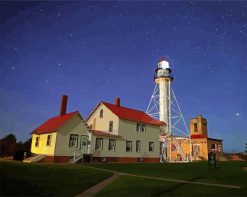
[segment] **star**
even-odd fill
[[[237,113],[236,112],[236,116],[239,116],[241,114]]]
[[[14,70],[15,70],[15,66],[12,66],[11,69]]]

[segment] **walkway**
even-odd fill
[[[113,173],[113,175],[109,178],[88,189],[84,191],[75,197],[87,197],[92,196],[98,192],[112,182],[118,178],[123,175],[128,176],[143,178],[166,181],[180,183],[184,183],[201,185],[217,187],[230,188],[235,189],[239,189],[242,187],[235,185],[231,185],[212,183],[207,183],[203,182],[191,181],[175,179],[162,178],[147,176],[138,175],[126,173],[110,170],[99,168],[88,166],[84,166],[86,167],[95,169],[99,170]]]
[[[112,182],[118,178],[121,174],[119,173],[114,173],[111,177],[103,181],[88,189],[84,191],[75,197],[87,197],[92,196],[98,192]]]

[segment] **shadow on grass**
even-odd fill
[[[160,192],[154,194],[158,196],[161,195],[165,195],[163,194],[171,192],[179,188],[180,187],[184,186],[185,185],[189,183],[180,183],[178,184],[177,184],[174,186],[168,189],[160,191]],[[194,182],[198,180],[204,179],[206,177],[197,177],[193,178],[187,181],[189,181]]]
[[[27,181],[16,179],[13,177],[11,177],[6,174],[1,173],[0,188],[0,196],[48,196],[50,194],[45,194],[42,190],[42,188],[39,188],[27,182]]]

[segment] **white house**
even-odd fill
[[[92,149],[94,150],[93,155],[93,161],[125,162],[138,162],[142,161],[147,162],[159,162],[160,148],[159,136],[160,132],[160,128],[164,123],[159,121],[152,118],[142,111],[137,110],[124,107],[120,105],[120,98],[115,98],[115,104],[111,104],[106,102],[100,102],[93,111],[88,118],[87,122],[92,132]]]
[[[79,112],[72,112],[66,114],[67,102],[67,96],[63,96],[61,106],[60,115],[49,119],[42,124],[38,127],[32,132],[32,137],[31,152],[37,156],[25,160],[28,162],[36,161],[51,162],[64,162],[75,161],[84,153],[90,153],[90,150],[91,132],[90,132],[86,122],[81,116]]]
[[[82,118],[79,112],[66,113],[67,103],[67,96],[63,96],[61,106],[60,115],[49,119],[38,127],[32,132],[32,141],[31,152],[37,156],[25,160],[28,162],[34,162],[38,161],[49,162],[75,162],[89,157],[90,161],[105,162],[159,162],[160,148],[159,136],[160,132],[160,128],[164,123],[152,118],[145,113],[141,111],[124,107],[120,105],[120,98],[115,99],[115,104],[111,104],[106,102],[101,102],[97,105],[88,118],[87,121]]]

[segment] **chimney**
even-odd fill
[[[67,106],[68,96],[67,95],[63,95],[62,98],[60,109],[60,116],[67,114],[66,113]]]
[[[120,98],[115,98],[115,105],[119,107],[120,105]]]

